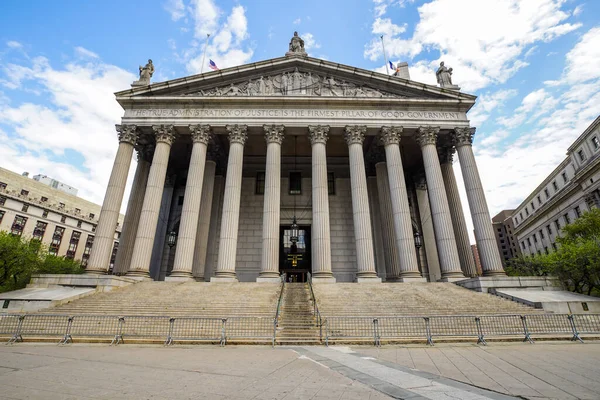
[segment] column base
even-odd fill
[[[148,271],[130,271],[124,276],[130,277],[136,279],[141,279],[139,280],[146,279],[150,279],[150,276]]]
[[[451,283],[466,280],[464,279],[468,279],[464,277],[443,277],[438,281],[441,282],[449,282]]]
[[[202,276],[198,277],[193,277],[194,280],[198,282],[205,282],[205,278]]]
[[[427,281],[427,279],[422,277],[402,277],[396,282],[411,283],[426,283]]]
[[[311,278],[311,282],[314,284],[329,283],[336,283],[336,278],[332,276],[328,276],[327,275],[323,276],[314,276]]]
[[[260,276],[256,278],[256,282],[259,283],[281,283],[281,277],[261,276]]]
[[[382,283],[382,279],[376,276],[360,276],[362,277],[357,277],[356,280],[357,283]]]
[[[88,275],[107,275],[107,271],[97,270],[90,270],[86,269],[85,274]]]
[[[497,276],[499,277],[506,276],[506,274],[504,271],[500,270],[493,270],[491,271],[484,271],[483,274],[484,277],[492,277]]]
[[[169,276],[165,277],[165,279],[166,282],[195,282],[195,280],[193,277],[189,276]]]
[[[239,282],[236,276],[224,276],[218,277],[220,276],[214,276],[216,277],[211,277],[210,282],[221,283],[235,282]]]

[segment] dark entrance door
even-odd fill
[[[297,248],[293,250],[290,238],[291,231],[287,225],[280,228],[280,269],[281,273],[286,273],[288,282],[307,282],[307,273],[312,272],[311,267],[311,254],[310,247],[311,243],[310,232],[310,226],[299,226],[299,231]]]

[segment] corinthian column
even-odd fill
[[[416,139],[422,150],[425,172],[435,234],[442,276],[442,280],[451,280],[464,278],[461,268],[457,248],[451,217],[436,146],[437,136],[440,129],[436,127],[419,127]]]
[[[119,145],[100,214],[95,237],[88,264],[86,269],[86,273],[97,274],[105,274],[109,267],[110,259],[114,242],[115,231],[118,219],[132,157],[135,142],[137,138],[136,125],[116,125],[119,139]]]
[[[469,277],[473,277],[477,275],[476,269],[466,224],[462,206],[452,163],[453,161],[454,147],[448,146],[438,149],[441,164],[441,168],[449,204],[450,212],[456,240],[458,253],[464,275]]]
[[[279,232],[280,216],[281,178],[281,145],[284,135],[283,133],[284,129],[284,125],[264,125],[265,138],[267,143],[266,170],[265,175],[263,221],[262,246],[261,272],[256,282],[275,282],[279,281]]]
[[[221,224],[217,269],[215,273],[216,276],[211,278],[211,282],[216,281],[237,281],[235,270],[237,247],[242,177],[243,156],[244,146],[247,136],[247,125],[228,125],[226,127],[229,133],[229,139],[230,145],[227,170]]]
[[[366,176],[363,153],[363,143],[366,131],[366,126],[346,126],[345,131],[345,138],[349,147],[349,152],[353,217],[356,244],[357,266],[357,282],[381,282],[381,279],[377,275],[375,267],[371,223],[368,199]]]
[[[398,250],[396,244],[394,228],[394,221],[391,201],[389,180],[386,162],[379,162],[375,165],[376,169],[377,184],[379,199],[379,204],[381,212],[381,218],[383,238],[384,256],[386,267],[386,282],[394,282],[399,281],[400,269]]]
[[[119,242],[119,249],[115,260],[114,273],[119,275],[127,273],[130,264],[142,207],[144,193],[146,188],[150,166],[150,162],[154,146],[148,145],[137,147],[138,155],[138,161],[124,221],[123,228]]]
[[[381,139],[385,147],[393,220],[396,243],[398,251],[400,270],[400,277],[402,281],[425,281],[421,276],[418,268],[418,264],[408,200],[408,194],[406,188],[403,168],[399,146],[402,131],[402,127],[382,127],[381,134]]]
[[[207,148],[210,136],[210,125],[189,125],[193,142],[192,152],[187,177],[178,238],[178,244],[175,256],[173,269],[170,275],[171,279],[167,278],[167,280],[180,279],[192,280],[192,273],[200,206],[202,191]]]
[[[127,275],[136,276],[148,277],[151,257],[157,226],[168,163],[171,146],[175,139],[175,134],[173,125],[159,125],[152,127],[154,131],[156,139],[156,145],[150,170],[141,213],[129,271]]]
[[[463,127],[457,127],[454,131],[454,139],[458,154],[470,209],[474,227],[476,241],[481,261],[484,276],[505,275],[499,252],[497,245],[485,196],[472,148],[472,139],[475,132],[475,128]]]
[[[330,230],[327,176],[326,143],[328,138],[329,126],[318,126],[308,126],[312,150],[312,210],[313,218],[311,230],[312,252],[312,268],[313,272],[312,279],[318,282],[335,282],[331,269],[331,253]]]
[[[194,252],[193,271],[193,277],[198,281],[203,281],[204,279],[207,255],[209,237],[210,221],[212,213],[213,193],[214,189],[216,166],[215,145],[212,144],[208,154],[209,159],[206,162],[204,173],[202,192],[202,198],[200,204],[200,212],[197,229],[196,242],[196,247]]]

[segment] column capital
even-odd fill
[[[366,130],[366,126],[361,126],[355,125],[353,126],[346,126],[345,129],[344,136],[348,145],[349,146],[353,144],[358,144],[362,145],[365,138]]]
[[[453,162],[453,158],[456,149],[452,146],[443,146],[437,148],[438,154],[440,160],[440,164],[445,164],[449,163],[452,164]]]
[[[227,125],[226,128],[228,132],[228,136],[230,144],[237,143],[244,145],[247,138],[247,125],[240,125],[234,124],[236,125]]]
[[[176,136],[173,125],[153,125],[152,128],[154,132],[157,143],[165,143],[171,146],[175,140]]]
[[[284,125],[263,125],[265,135],[265,139],[267,143],[276,143],[281,145],[284,137]]]
[[[437,140],[438,132],[439,134],[440,128],[438,127],[426,126],[422,126],[418,128],[417,134],[415,138],[418,144],[422,147],[431,144],[435,145]]]
[[[115,125],[120,144],[122,142],[132,144],[130,145],[135,145],[137,140],[137,125],[120,125]]]
[[[473,137],[475,133],[476,128],[466,127],[455,127],[454,131],[452,136],[453,142],[455,146],[472,145]]]
[[[328,134],[330,127],[327,125],[318,125],[314,126],[308,125],[309,133],[309,137],[312,145],[319,143],[326,144],[328,138]]]
[[[210,125],[202,125],[199,124],[195,125],[189,125],[190,132],[192,137],[193,143],[202,143],[208,146],[210,139],[211,133],[211,129]]]
[[[384,126],[381,128],[380,139],[384,146],[386,146],[394,144],[399,145],[401,139],[401,135],[403,131],[403,126]]]
[[[150,162],[152,159],[154,152],[154,145],[150,144],[140,144],[138,143],[135,148],[137,152],[137,158],[138,162],[142,160]]]

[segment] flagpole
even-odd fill
[[[383,37],[385,36],[381,35],[380,37],[381,39],[384,56],[387,73],[389,76],[389,71],[387,55],[385,49],[384,41]]]
[[[208,32],[207,37],[206,43],[205,45],[203,57],[201,67],[201,74],[203,73],[203,69],[205,61],[206,52],[210,35]]]

